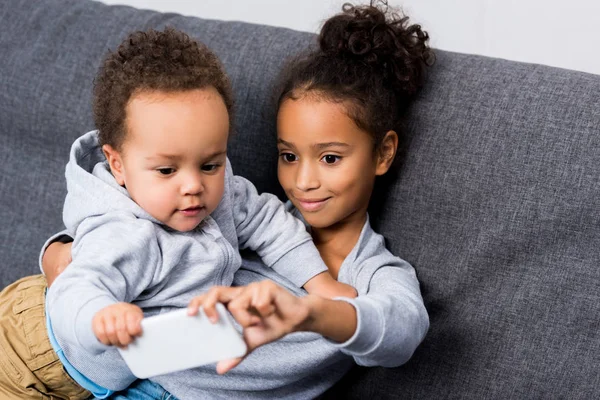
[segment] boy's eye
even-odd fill
[[[175,170],[174,168],[159,168],[158,171],[161,175],[168,175],[172,174]]]
[[[219,166],[218,164],[206,164],[201,167],[201,170],[205,172],[212,172],[216,170]]]
[[[282,153],[280,156],[284,161],[289,163],[297,161],[297,158],[294,154],[290,153]]]
[[[332,155],[326,155],[321,159],[327,164],[334,164],[340,160],[341,158],[340,156]]]

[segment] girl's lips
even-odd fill
[[[330,198],[324,198],[326,199],[316,200],[309,200],[295,199],[298,201],[298,205],[304,210],[308,212],[314,212],[318,211],[324,207],[326,203]]]

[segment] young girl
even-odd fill
[[[211,315],[216,301],[224,302],[244,330],[244,337],[252,351],[242,363],[235,359],[218,364],[219,373],[232,370],[219,380],[210,366],[181,373],[178,384],[163,383],[164,389],[152,382],[142,381],[117,396],[159,398],[167,391],[180,398],[314,398],[332,386],[355,362],[361,365],[394,367],[406,363],[428,330],[428,320],[413,267],[386,251],[383,238],[371,230],[366,209],[377,177],[387,172],[395,156],[403,113],[423,82],[426,67],[434,58],[426,44],[429,37],[416,25],[409,25],[408,20],[372,6],[358,7],[345,6],[343,13],[328,20],[321,31],[318,49],[295,60],[284,74],[278,116],[279,180],[290,200],[290,208],[305,221],[318,248],[332,275],[356,288],[359,295],[356,299],[328,300],[305,293],[255,260],[246,260],[233,279],[237,287],[216,287],[193,301],[189,313],[195,313],[200,305]],[[47,264],[56,265],[61,256],[62,247],[53,249]]]

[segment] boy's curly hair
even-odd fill
[[[230,82],[221,63],[215,54],[203,44],[191,39],[186,33],[167,27],[164,31],[149,30],[132,33],[122,42],[116,51],[108,53],[102,63],[94,82],[93,101],[93,108],[95,123],[99,133],[100,145],[108,144],[117,149],[121,148],[125,138],[126,106],[134,94],[145,91],[175,92],[214,87],[222,97],[231,118],[233,103],[233,98]]]
[[[319,47],[291,61],[282,74],[279,101],[279,105],[286,99],[296,99],[308,94],[317,96],[329,101],[343,103],[350,118],[361,128],[373,136],[376,150],[387,131],[400,129],[400,121],[406,109],[424,82],[427,67],[434,63],[434,55],[428,44],[429,36],[418,24],[409,24],[409,18],[390,9],[385,0],[372,0],[369,5],[363,6],[344,5],[341,13],[330,18],[324,23],[319,36]]]

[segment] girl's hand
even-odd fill
[[[93,331],[99,341],[106,345],[114,345],[123,348],[132,342],[136,336],[140,336],[142,332],[141,325],[141,321],[143,318],[143,313],[140,307],[129,303],[120,302],[105,308],[96,313],[92,321],[92,325]]]
[[[309,295],[302,297],[297,297],[272,281],[267,280],[259,282],[255,282],[243,287],[214,287],[205,294],[194,298],[187,309],[190,315],[196,315],[201,305],[208,318],[215,322],[218,317],[215,307],[217,302],[224,303],[238,323],[244,328],[243,336],[248,348],[248,352],[244,357],[220,361],[217,365],[217,372],[223,374],[236,366],[251,352],[258,347],[276,340],[292,332],[299,331],[313,331],[341,342],[350,338],[356,329],[356,312],[353,306],[345,302],[329,300],[316,295]]]
[[[271,281],[256,282],[243,287],[213,287],[206,294],[193,298],[188,308],[189,315],[196,315],[201,305],[208,318],[214,322],[219,318],[214,305],[219,302],[224,303],[238,323],[244,328],[243,336],[248,348],[246,356],[230,360],[221,361],[217,365],[217,373],[222,374],[238,365],[248,354],[261,345],[274,341],[300,328],[309,315],[309,309],[307,303]]]
[[[66,268],[72,262],[71,252],[72,242],[68,243],[54,242],[48,246],[42,257],[42,266],[47,282],[49,288],[54,281]]]

